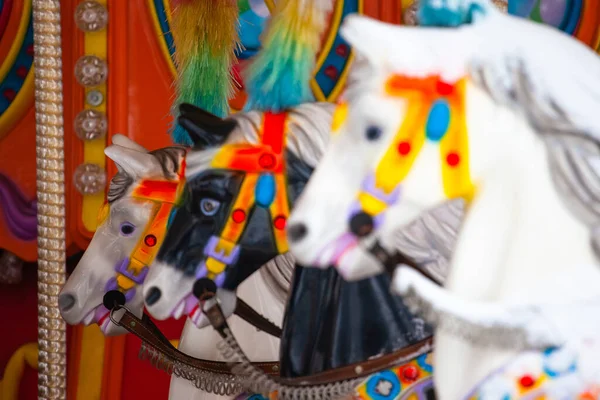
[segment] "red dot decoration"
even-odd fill
[[[529,375],[526,375],[521,377],[519,383],[520,381],[521,386],[525,387],[526,388],[532,387],[535,383],[535,379]]]
[[[402,373],[403,377],[408,381],[412,381],[416,380],[419,376],[419,370],[414,366],[408,366],[404,368],[403,367]]]
[[[324,71],[325,75],[331,79],[333,80],[337,79],[338,75],[338,71],[336,67],[332,65],[331,65],[327,67],[326,67]]]
[[[157,243],[157,237],[151,234],[149,235],[148,235],[144,238],[144,242],[147,246],[152,247],[154,247]]]
[[[454,90],[454,86],[451,84],[441,81],[437,81],[436,85],[436,89],[439,94],[442,95],[447,95],[451,94]]]
[[[233,221],[237,223],[240,223],[244,221],[246,217],[246,213],[242,210],[241,209],[237,209],[233,211],[232,216]]]
[[[26,49],[26,53],[30,56],[34,56],[34,46],[32,45],[28,45]]]
[[[403,156],[408,154],[411,150],[411,146],[409,142],[403,142],[400,142],[398,146],[398,150],[399,154],[403,155]]]
[[[448,154],[446,158],[446,161],[449,166],[453,167],[457,166],[460,162],[460,157],[457,153],[453,152],[452,152]]]
[[[349,52],[349,47],[345,44],[342,43],[337,46],[335,51],[337,55],[338,55],[345,58],[346,57],[348,56]]]
[[[21,78],[22,79],[26,78],[28,72],[27,68],[23,66],[19,66],[16,71],[17,76]]]
[[[277,216],[274,220],[274,225],[276,229],[281,230],[285,229],[286,224],[287,220],[285,216]]]
[[[271,154],[267,153],[260,155],[258,163],[261,167],[267,169],[272,169],[275,165],[276,161],[274,156]]]
[[[5,90],[4,90],[3,94],[6,99],[12,102],[15,98],[17,93],[15,90],[11,89],[7,89]]]

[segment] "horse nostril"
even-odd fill
[[[374,225],[372,216],[364,212],[359,212],[352,217],[349,222],[350,230],[355,236],[359,237],[363,237],[369,235],[373,231]]]
[[[295,223],[288,227],[287,231],[287,235],[290,241],[292,242],[296,242],[301,240],[307,235],[308,231],[307,226],[303,223]]]
[[[160,298],[162,294],[160,289],[157,287],[151,287],[148,294],[146,297],[145,302],[148,306],[151,306],[157,302]]]
[[[69,294],[61,294],[60,296],[59,294],[58,302],[59,308],[61,312],[68,312],[76,303],[76,299],[73,295]]]

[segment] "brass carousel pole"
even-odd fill
[[[36,133],[38,226],[38,342],[39,348],[38,399],[66,399],[66,327],[58,308],[58,296],[66,277],[65,222],[64,160],[64,145],[61,47],[60,0],[33,0],[34,42]]]

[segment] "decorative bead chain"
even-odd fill
[[[60,7],[60,0],[33,0],[34,43],[36,134],[38,231],[38,338],[39,356],[38,379],[38,399],[66,399],[66,325],[59,312],[58,303],[58,296],[66,278],[64,163],[64,147],[61,42]]]

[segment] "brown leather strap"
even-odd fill
[[[127,310],[126,309],[124,314],[118,321],[113,320],[149,345],[172,360],[199,369],[222,374],[231,374],[230,369],[227,363],[223,362],[201,359],[190,356],[176,349],[149,318],[145,315],[141,320]],[[257,362],[252,365],[269,375],[279,376],[279,362]]]
[[[278,379],[279,383],[299,387],[332,383],[364,377],[388,368],[394,367],[409,361],[424,353],[431,351],[433,347],[433,339],[429,337],[417,343],[399,350],[395,352],[365,361],[326,371],[307,377]],[[127,310],[117,322],[131,333],[142,339],[145,343],[174,361],[199,369],[216,373],[231,374],[229,365],[225,362],[214,361],[196,358],[183,353],[175,348],[148,317],[144,316],[141,320]],[[222,335],[227,324],[218,304],[204,311],[210,320],[215,322],[217,331]],[[280,370],[278,362],[256,362],[252,365],[266,374],[277,378]]]
[[[281,338],[282,333],[282,329],[264,317],[256,311],[248,304],[238,297],[236,307],[234,313],[244,320],[258,329],[278,338]]]
[[[382,370],[397,366],[407,362],[433,349],[433,337],[428,337],[414,344],[401,349],[389,354],[384,355],[361,362],[325,371],[320,373],[305,377],[293,378],[282,378],[278,379],[279,383],[291,386],[296,386],[317,385],[340,382],[341,381],[365,377]],[[222,337],[225,337],[225,330],[228,326],[218,302],[203,311],[215,329]]]
[[[412,345],[403,348],[391,353],[367,360],[363,362],[356,363],[326,371],[306,377],[289,379],[279,379],[279,383],[293,385],[302,382],[311,385],[318,385],[332,383],[369,376],[383,370],[399,366],[408,362],[425,353],[430,352],[433,348],[433,337],[431,336]]]

